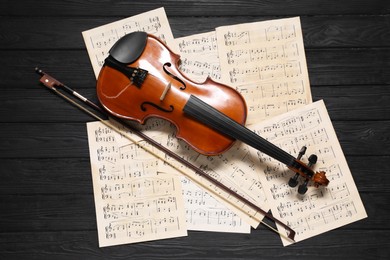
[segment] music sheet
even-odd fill
[[[298,187],[292,188],[288,186],[288,181],[294,174],[284,165],[250,147],[250,152],[253,156],[251,160],[246,160],[247,164],[256,167],[268,200],[273,215],[291,227],[296,233],[296,243],[303,240],[367,217],[367,215],[345,158],[323,101],[318,101],[258,124],[251,125],[251,129],[274,144],[293,155],[298,155],[302,146],[307,146],[307,151],[302,160],[306,161],[311,154],[316,154],[319,158],[314,167],[314,171],[325,171],[330,182],[328,186],[317,188],[309,186],[306,194],[300,196],[297,191]],[[288,246],[291,242],[282,238],[283,244]],[[285,232],[282,227],[281,232]]]
[[[83,37],[93,69],[96,79],[104,62],[104,60],[108,55],[109,50],[115,42],[126,34],[136,31],[144,31],[157,37],[169,46],[172,50],[177,52],[177,48],[173,36],[164,8],[160,8],[140,14],[127,18],[104,25],[82,32]]]
[[[178,52],[177,44],[173,38],[164,8],[160,8],[155,10],[141,14],[105,25],[82,32],[83,36],[96,77],[97,77],[111,46],[122,36],[133,31],[144,31],[153,34],[161,39],[174,51]],[[183,176],[182,180],[183,186],[183,195],[186,199],[187,226],[189,230],[217,231],[224,232],[230,232],[249,233],[251,229],[249,225],[241,221],[241,219],[212,197]],[[152,131],[163,128],[167,123],[160,120],[149,120],[148,133],[153,135]],[[208,34],[200,36],[203,42],[209,41],[209,52],[204,54],[212,56],[212,50],[215,46],[215,38]],[[210,76],[218,76],[218,68],[213,63],[215,58],[207,60],[210,63],[204,63],[202,69],[209,68],[211,72]],[[220,213],[218,212],[225,212],[225,214],[230,216],[231,223],[214,221],[211,217]],[[198,196],[202,195],[202,201],[201,205],[196,205],[191,198],[192,194]],[[195,63],[194,67],[199,71],[199,63]],[[194,55],[194,52],[190,53],[182,49],[184,53]],[[196,42],[192,42],[191,47],[196,46]],[[214,49],[214,55],[218,54]],[[134,169],[138,165],[133,165]]]
[[[208,77],[216,81],[220,81],[221,77],[217,43],[216,35],[215,31],[203,33],[174,39],[179,49],[180,55],[181,60],[180,69],[187,77],[196,82],[202,82]]]
[[[100,247],[183,236],[187,236],[187,231],[180,179],[174,174],[158,172],[158,166],[161,162],[135,144],[131,142],[123,136],[99,122],[87,123],[89,146],[97,224],[99,243]]]
[[[229,195],[223,192],[217,187],[194,172],[161,152],[160,155],[184,172],[180,172],[168,165],[163,163],[159,163],[158,172],[176,173],[181,179],[187,227],[189,230],[240,233],[250,233],[250,227],[248,222],[253,224],[253,226],[257,226],[259,222],[258,218],[251,219],[246,222],[242,220],[244,214],[240,210],[232,211],[240,204],[232,200],[225,201]],[[198,163],[200,157],[206,158],[192,149],[184,142],[179,140],[174,136],[176,131],[173,125],[169,124],[165,121],[156,119],[157,120],[150,120],[143,126],[137,126],[138,129],[170,150],[178,154],[186,160],[201,168],[203,166]],[[210,169],[218,166],[212,166],[208,159]],[[256,187],[252,187],[253,192],[256,191]],[[265,194],[260,198],[265,199]]]
[[[263,22],[220,27],[212,32],[180,38],[174,41],[164,10],[164,8],[152,11],[84,32],[83,35],[96,76],[109,49],[118,38],[132,31],[143,30],[158,36],[176,52],[181,54],[182,60],[181,68],[185,74],[197,81],[202,81],[207,76],[236,88],[245,97],[248,107],[248,123],[252,124],[251,128],[293,154],[298,154],[301,145],[306,144],[312,152],[318,154],[320,159],[316,167],[326,170],[331,181],[330,187],[319,189],[309,188],[308,194],[301,197],[286,184],[291,174],[286,168],[239,142],[229,151],[217,157],[206,157],[198,154],[187,147],[185,143],[173,137],[171,126],[158,120],[151,120],[145,128],[148,134],[201,168],[216,179],[267,211],[270,207],[276,217],[290,225],[297,231],[297,241],[299,241],[365,217],[365,212],[323,103],[318,102],[272,120],[263,125],[260,121],[268,117],[277,115],[311,103],[311,96],[299,18],[283,19]],[[185,203],[186,219],[189,229],[234,232],[249,232],[249,225],[256,227],[263,218],[257,212],[191,171],[182,167],[190,178],[181,177]],[[122,166],[125,162],[121,162],[119,167],[129,168],[139,173],[141,178],[157,175],[166,183],[166,191],[175,193],[178,187],[176,171],[155,159],[143,158],[144,154],[136,149],[128,149],[126,153],[127,158],[139,158],[127,166]],[[113,232],[113,225],[109,226],[106,218],[109,207],[100,201],[96,206],[99,228],[99,239],[105,245],[122,243],[120,239],[115,241],[111,238],[118,235],[120,228],[128,230],[131,226],[115,225],[117,233]],[[154,239],[184,235],[181,224],[180,230],[169,230],[147,239]],[[110,184],[96,188],[95,195],[115,191],[115,183],[110,176]],[[120,158],[120,149],[113,149],[109,154],[114,158]],[[178,212],[183,198],[175,197]],[[94,171],[107,169],[93,166]],[[145,161],[148,165],[146,172],[145,165],[139,161]],[[283,241],[283,245],[289,245],[288,241]],[[98,152],[96,147],[90,153]],[[173,172],[176,178],[170,179]],[[106,152],[111,149],[100,150]],[[176,190],[169,190],[174,186]]]
[[[311,103],[311,94],[300,21],[299,17],[225,26],[216,28],[217,41],[221,70],[221,81],[226,84],[237,89],[245,98],[249,112],[247,121],[249,125],[260,121],[268,117],[274,116],[294,109],[305,104]]]
[[[231,232],[238,228],[243,232],[250,232],[250,226],[256,228],[263,219],[263,215],[247,205],[244,201],[239,200],[232,195],[203,177],[195,173],[183,166],[179,165],[180,169],[190,176],[190,180],[197,183],[196,192],[184,185],[184,194],[189,190],[191,190],[186,200],[192,202],[186,204],[186,212],[190,214],[187,219],[191,218],[195,216],[204,218],[196,221],[198,227],[193,227],[197,229]],[[249,155],[246,147],[239,143],[223,154],[218,156],[205,156],[198,153],[188,146],[185,142],[178,139],[172,134],[161,134],[158,138],[164,146],[177,154],[181,155],[184,159],[190,162],[217,181],[227,187],[233,192],[238,194],[255,204],[267,212],[269,208],[258,174],[250,166],[244,165],[245,158]],[[174,169],[167,169],[166,165],[160,163],[160,171],[165,172],[174,172]],[[166,131],[173,134],[173,129]],[[242,153],[236,153],[239,149]],[[208,198],[212,200],[204,202]],[[168,156],[166,160],[171,160]],[[219,201],[218,205],[215,200]],[[207,206],[202,208],[202,205]]]

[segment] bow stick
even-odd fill
[[[259,222],[286,239],[290,240],[294,243],[295,231],[274,216],[232,190],[228,187],[216,180],[194,165],[160,144],[125,121],[117,118],[113,119],[108,113],[99,106],[86,98],[74,90],[49,75],[38,68],[35,68],[36,73],[41,76],[40,81],[41,83],[56,94],[99,121],[103,123],[103,124],[124,136],[132,142],[136,144],[147,152],[154,156],[173,168],[210,193],[215,195],[222,199],[231,205],[242,211],[239,207],[225,198],[218,196],[218,193],[208,186],[202,183],[183,170],[178,166],[164,158],[134,139],[129,135],[124,133],[120,128],[111,122],[106,120],[69,97],[69,96],[58,90],[61,89],[75,97],[89,106],[89,107],[114,121],[115,121],[125,126],[135,134],[169,156],[195,172],[197,174],[206,179],[221,189],[237,199],[245,203],[245,205],[250,207],[268,219],[271,220],[280,225],[288,232],[288,237],[262,220],[257,219]],[[250,217],[255,218],[256,214]]]

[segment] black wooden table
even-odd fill
[[[288,259],[388,259],[390,252],[390,207],[388,201],[390,190],[390,2],[386,0],[323,1],[317,0],[276,1],[271,0],[229,1],[224,0],[118,1],[47,0],[31,1],[3,0],[0,4],[0,79],[0,141],[0,259],[228,259],[232,258],[253,259],[283,258]],[[81,31],[157,8],[164,6],[175,37],[210,31],[219,26],[296,16],[301,17],[307,61],[314,100],[324,99],[367,212],[368,218],[284,248],[279,237],[264,227],[260,227],[249,234],[234,234],[203,232],[189,232],[188,237],[104,248],[98,246],[86,128],[86,122],[93,120],[43,88],[39,83],[33,67],[39,66],[63,82],[75,88],[95,100],[95,80],[82,37]]]

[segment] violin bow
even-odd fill
[[[124,133],[120,128],[110,121],[112,120],[126,127],[139,137],[175,160],[193,171],[202,177],[229,194],[244,203],[268,219],[273,221],[281,226],[286,230],[288,234],[287,236],[262,220],[257,220],[271,230],[277,233],[282,237],[293,242],[295,237],[295,231],[287,225],[269,213],[223,184],[210,176],[198,167],[178,155],[143,133],[127,122],[117,118],[113,118],[105,110],[95,103],[91,101],[77,92],[46,73],[39,68],[35,68],[36,73],[41,76],[40,81],[43,85],[59,96],[78,108],[101,122],[108,127],[119,133],[138,146],[176,170],[204,189],[208,192],[217,196],[236,208],[241,211],[243,210],[225,198],[219,196],[213,189],[194,178],[192,176],[170,161],[156,153],[133,138],[129,135]],[[61,89],[84,103],[94,110],[94,112],[77,102],[59,90]],[[95,111],[110,119],[107,121],[95,113]]]

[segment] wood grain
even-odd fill
[[[0,80],[0,141],[0,192],[2,199],[0,206],[0,259],[277,259],[387,259],[390,254],[390,207],[388,202],[390,177],[390,34],[390,2],[383,0],[328,1],[310,0],[295,1],[257,0],[242,1],[210,0],[169,1],[59,0],[24,1],[6,0],[0,2],[0,55],[1,59]],[[38,66],[95,101],[95,80],[82,37],[81,31],[157,8],[165,7],[174,36],[179,37],[212,30],[219,26],[296,16],[300,15],[313,98],[324,100],[367,212],[368,218],[284,248],[278,236],[262,226],[248,234],[189,232],[188,237],[105,248],[98,247],[86,128],[86,122],[94,120],[57,97],[39,83],[33,68]]]
[[[162,2],[157,0],[143,1],[131,1],[133,2],[111,0],[101,1],[71,1],[73,0],[59,1],[41,0],[39,3],[27,1],[23,3],[23,8],[16,2],[11,0],[1,1],[0,9],[2,13],[7,15],[62,16],[89,16],[93,15],[104,16],[127,16],[148,11],[163,6],[169,16],[182,16],[186,17],[197,16],[226,16],[249,15],[287,15],[291,16],[296,14],[305,15],[344,14],[342,15],[361,14],[387,14],[390,9],[388,1],[382,0],[373,0],[369,1],[361,0],[356,0],[351,4],[336,0],[331,0],[324,2],[320,2],[308,0],[300,1],[278,1],[266,0],[262,1],[252,0],[243,1],[237,0],[228,1],[224,0],[195,0],[179,1],[171,0]]]

